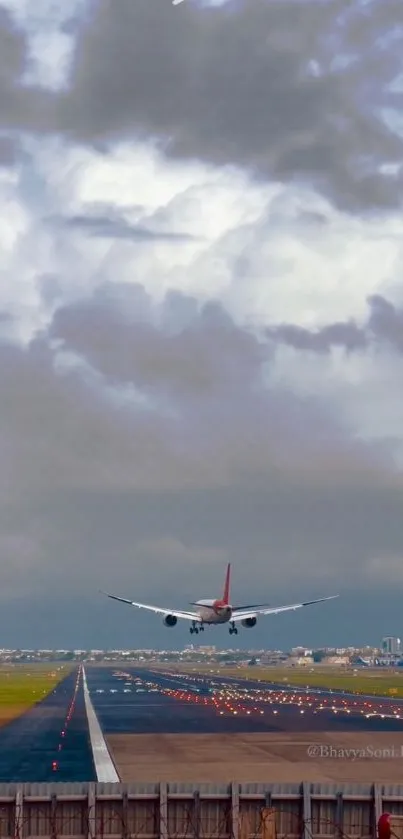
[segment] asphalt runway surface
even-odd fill
[[[153,671],[120,665],[115,668],[86,667],[87,681],[93,705],[104,734],[195,734],[273,732],[335,731],[344,732],[403,732],[403,701],[374,697],[364,697],[314,689],[291,688],[216,676],[179,675],[168,671]]]
[[[86,673],[92,702],[122,782],[228,783],[233,780],[241,783],[290,782],[374,782],[393,783],[401,773],[403,762],[403,707],[398,703],[384,699],[339,695],[332,692],[291,688],[212,675],[202,676],[121,666],[115,669],[87,668]]]
[[[0,782],[53,782],[96,781],[85,709],[82,681],[77,667],[42,701],[20,717],[0,728]]]
[[[401,750],[393,763],[383,764],[385,773],[399,772],[403,757],[403,701],[373,697],[368,698],[328,691],[290,687],[211,675],[185,674],[120,665],[108,667],[86,666],[86,676],[91,699],[104,735],[121,769],[122,781],[137,780],[188,779],[220,781],[228,777],[234,766],[245,767],[245,780],[267,778],[269,769],[278,781],[288,779],[291,769],[303,777],[314,764],[305,760],[308,746],[312,740],[347,747],[356,744],[388,744]],[[62,681],[48,697],[21,717],[0,729],[0,782],[96,781],[79,667]],[[345,775],[344,763],[334,760],[327,773]],[[322,760],[316,767],[315,778],[327,774]],[[368,776],[381,766],[373,761],[365,766]],[[355,770],[359,779],[364,769],[356,762]],[[223,750],[228,760],[224,766]]]

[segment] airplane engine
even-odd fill
[[[164,617],[163,624],[168,627],[173,627],[177,624],[177,620],[178,620],[176,616],[169,614]]]
[[[242,626],[245,628],[252,628],[256,625],[257,621],[257,617],[252,617],[241,621]]]

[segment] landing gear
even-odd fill
[[[200,630],[200,632],[204,632],[204,626],[201,624],[199,627],[197,626],[195,621],[193,621],[189,631],[190,631],[191,634],[195,633],[197,634]]]
[[[229,634],[238,634],[238,630],[236,626],[234,621],[232,621],[229,630]]]

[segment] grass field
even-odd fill
[[[380,696],[390,696],[403,697],[403,668],[395,669],[386,669],[376,668],[356,671],[352,670],[339,672],[333,667],[315,667],[311,668],[299,667],[232,667],[212,665],[193,665],[185,666],[180,665],[177,669],[179,672],[196,673],[234,677],[241,679],[258,680],[280,684],[296,686],[324,688],[347,691],[359,694],[368,694]]]
[[[33,705],[42,700],[71,670],[71,665],[57,665],[47,664],[19,665],[0,665],[0,726],[8,722],[23,713]]]

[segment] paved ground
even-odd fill
[[[75,671],[62,681],[46,699],[19,718],[0,729],[0,782],[14,782],[91,781],[95,779],[81,680],[77,685],[78,670]]]
[[[398,783],[402,775],[403,757],[403,735],[399,737],[377,733],[371,736],[361,733],[336,735],[332,732],[322,732],[314,738],[308,734],[294,733],[256,733],[211,735],[112,735],[107,740],[123,782],[157,782],[217,783],[300,782],[304,780],[314,782],[368,782]],[[309,757],[314,744],[315,756]],[[335,757],[326,757],[333,753]]]
[[[266,685],[214,679],[196,680],[192,677],[123,667],[115,669],[87,668],[87,680],[95,710],[123,781],[155,781],[222,782],[326,780],[395,782],[403,767],[403,707],[394,701],[341,696],[330,692],[275,689]]]
[[[304,690],[214,677],[209,678],[121,667],[86,667],[87,681],[94,708],[123,781],[146,781],[229,782],[325,780],[397,782],[403,767],[403,709],[399,701],[351,696],[313,690]],[[81,681],[77,671],[66,678],[46,700],[0,730],[0,781],[68,781],[95,780]]]

